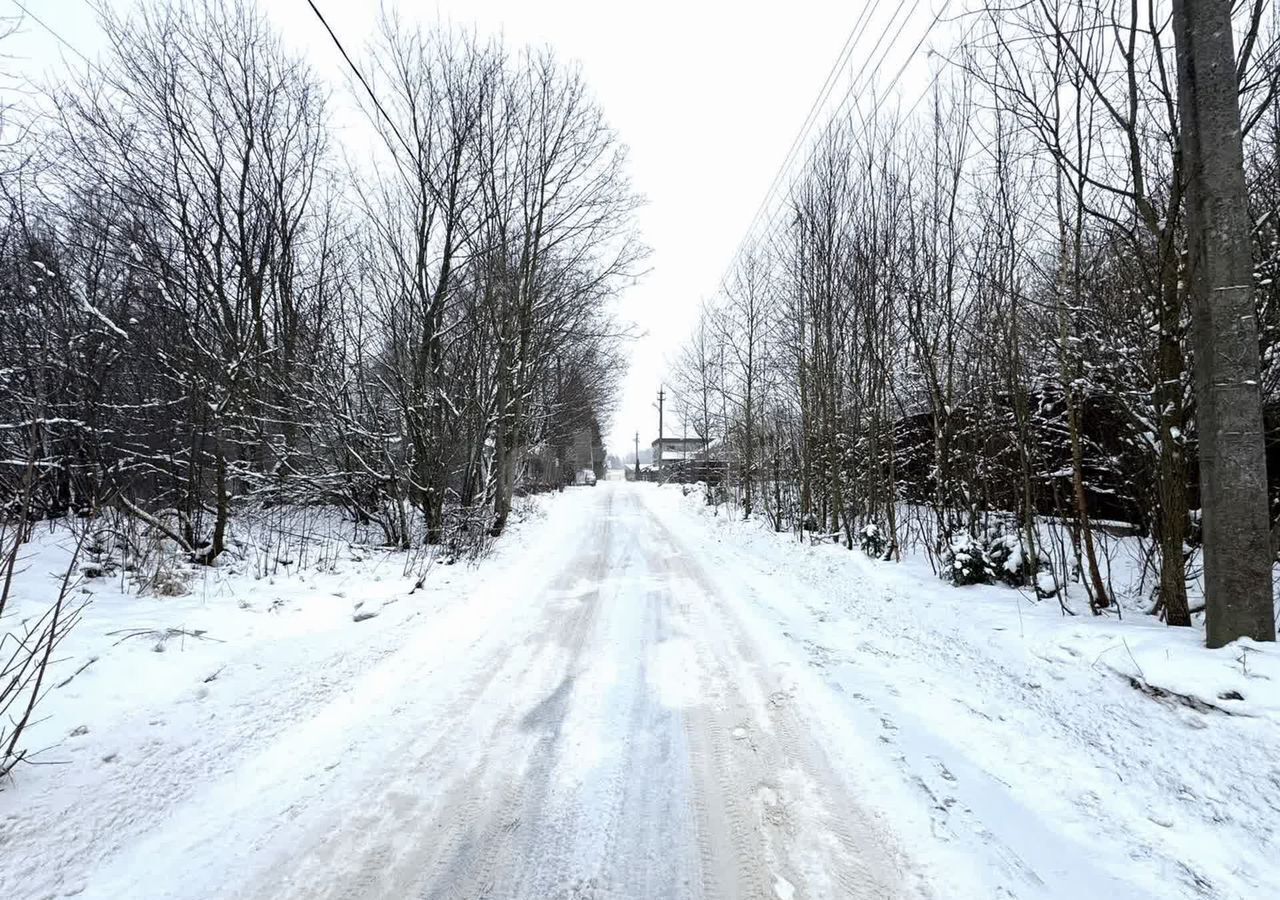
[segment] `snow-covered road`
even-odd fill
[[[104,897],[752,897],[896,897],[913,893],[900,849],[882,824],[864,812],[771,672],[761,667],[734,616],[734,601],[713,586],[695,555],[665,528],[635,487],[604,483],[588,493],[552,567],[530,558],[516,601],[455,642],[445,661],[407,645],[362,678],[359,689],[338,699],[227,774],[210,782],[88,877],[86,895]]]
[[[764,532],[755,543],[728,540],[676,489],[605,482],[557,497],[476,570],[436,570],[436,594],[409,596],[366,624],[219,652],[217,677],[188,688],[158,684],[138,694],[157,701],[95,720],[76,765],[36,770],[0,796],[1,896],[125,898],[649,898],[1074,897],[1243,896],[1222,879],[1260,886],[1268,876],[1263,857],[1213,853],[1192,861],[1209,879],[1182,863],[1178,849],[1225,838],[1266,844],[1265,795],[1195,780],[1201,756],[1243,786],[1245,776],[1223,749],[1255,738],[1268,755],[1276,748],[1260,727],[1162,706],[1093,668],[1031,652],[1013,661],[1002,624],[960,630],[928,586],[863,560],[871,575],[800,579],[793,563],[828,566],[828,557],[793,553]],[[1142,768],[1110,770],[1108,760],[1146,754]],[[1177,742],[1182,757],[1168,764],[1153,748]],[[1185,788],[1152,807],[1175,776]],[[1210,809],[1186,787],[1221,799]],[[1106,842],[1092,847],[1081,835],[1094,830]],[[142,651],[141,662],[173,663]],[[1101,695],[1079,702],[1081,687]]]
[[[245,846],[234,892],[250,896],[501,897],[899,896],[904,892],[893,842],[862,813],[767,672],[760,671],[732,616],[731,602],[710,586],[695,558],[662,526],[636,490],[621,484],[596,488],[574,534],[562,535],[574,551],[530,583],[518,609],[478,637],[457,668],[440,672],[426,658],[354,728],[336,736],[341,764],[317,791],[314,772],[293,772],[264,810],[257,787],[245,797],[272,829]],[[143,848],[113,890],[118,897],[157,888],[151,863],[158,848]],[[202,833],[196,845],[216,845],[229,823],[209,821],[198,812],[178,830],[188,842],[193,827]],[[180,882],[163,894],[184,895]]]

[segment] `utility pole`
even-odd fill
[[[1275,641],[1267,478],[1265,465],[1256,314],[1252,293],[1252,265],[1237,78],[1230,3],[1219,0],[1173,0],[1181,124],[1181,147],[1188,176],[1186,196],[1200,474],[1207,636],[1208,647],[1216,649],[1242,636],[1261,641]]]
[[[639,445],[639,433],[638,430],[635,434],[635,479],[638,483],[640,479]]]
[[[663,389],[660,387],[658,394],[658,401],[659,421],[658,438],[655,465],[659,473],[661,472],[662,452],[663,447],[662,443],[663,437],[663,405],[665,397]]]

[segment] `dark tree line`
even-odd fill
[[[764,512],[779,530],[815,533],[894,559],[906,548],[922,548],[948,579],[1010,581],[1053,596],[1068,581],[1079,582],[1094,612],[1114,607],[1117,590],[1145,591],[1154,611],[1173,624],[1191,623],[1187,587],[1199,568],[1196,423],[1189,324],[1185,205],[1173,40],[1168,3],[1037,1],[979,11],[929,89],[904,115],[879,105],[872,119],[843,114],[821,128],[789,189],[787,202],[768,228],[747,246],[680,357],[676,387],[690,428],[726,448],[732,498],[747,513]],[[1280,63],[1276,24],[1263,1],[1236,4],[1238,76],[1250,194],[1264,396],[1273,433],[1280,434],[1280,285],[1276,278]],[[1104,552],[1118,532],[1138,535],[1145,550],[1141,584],[1115,584]]]
[[[625,151],[575,70],[544,51],[516,50],[447,28],[421,29],[388,19],[365,55],[376,104],[361,92],[371,130],[341,142],[330,124],[336,101],[306,62],[289,53],[254,4],[237,0],[180,0],[102,16],[109,47],[97,63],[6,115],[0,222],[0,498],[5,516],[26,521],[113,508],[161,534],[194,559],[209,564],[233,545],[236,511],[248,504],[319,504],[339,507],[398,547],[446,541],[463,529],[499,534],[527,480],[549,485],[570,477],[578,433],[599,434],[619,368],[619,332],[610,315],[611,298],[642,254],[631,220],[638,202],[625,173]]]

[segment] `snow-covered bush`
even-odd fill
[[[1052,597],[1059,587],[1043,560],[1034,568],[1019,531],[1007,525],[998,525],[982,537],[976,537],[966,531],[958,531],[952,534],[944,559],[945,566],[940,576],[958,586],[999,583],[1018,588],[1034,586],[1038,597]]]
[[[1016,531],[1007,531],[1003,533],[997,533],[988,539],[985,550],[987,563],[993,578],[1012,587],[1024,587],[1031,583],[1033,574],[1029,557],[1025,550],[1021,537]]]
[[[887,538],[883,531],[875,523],[868,523],[859,530],[859,544],[862,551],[872,558],[883,558],[888,548]]]
[[[708,505],[716,506],[730,502],[731,496],[729,491],[725,483],[722,480],[713,486],[708,484],[707,491],[707,501]]]
[[[992,571],[982,544],[966,531],[957,531],[951,535],[948,548],[944,558],[946,564],[941,576],[957,586],[992,583]]]
[[[188,573],[175,564],[170,563],[159,567],[155,573],[144,585],[143,590],[153,596],[160,597],[181,597],[189,593],[188,578]]]
[[[130,561],[139,593],[159,597],[180,597],[189,593],[188,581],[191,576],[188,556],[178,548],[161,533],[142,525],[142,537],[135,544],[137,550]]]
[[[1041,599],[1048,599],[1057,596],[1060,589],[1057,578],[1047,565],[1042,565],[1041,570],[1036,576],[1035,582],[1036,596]]]

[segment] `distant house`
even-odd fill
[[[654,465],[660,470],[669,468],[678,464],[702,458],[705,453],[707,443],[702,437],[687,438],[661,437],[656,439],[651,443]]]

